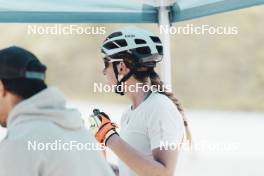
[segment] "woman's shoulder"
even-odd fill
[[[153,95],[149,98],[151,98],[148,102],[145,111],[148,111],[148,120],[156,120],[162,118],[162,119],[169,118],[175,118],[175,116],[176,116],[180,117],[181,115],[176,106],[170,98],[163,94],[153,92]]]
[[[157,92],[153,92],[151,98],[149,102],[149,105],[153,107],[154,108],[160,109],[164,109],[165,107],[165,110],[171,108],[176,108],[176,107],[171,99],[165,95]]]

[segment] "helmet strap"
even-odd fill
[[[124,92],[122,88],[120,91],[119,87],[122,87],[122,83],[123,83],[129,79],[134,73],[134,70],[133,69],[128,72],[128,74],[126,74],[120,81],[118,78],[118,74],[117,63],[119,62],[113,62],[113,67],[115,75],[117,82],[115,89],[115,93],[116,93],[122,96],[124,95]]]

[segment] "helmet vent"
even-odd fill
[[[156,48],[159,54],[159,55],[163,55],[163,47],[162,46],[158,46],[157,44]]]
[[[127,44],[126,40],[122,39],[118,40],[113,41],[121,47],[123,47],[127,46]]]
[[[110,39],[116,37],[118,37],[122,35],[122,32],[115,32],[113,33],[106,38]]]
[[[146,44],[146,41],[141,39],[135,39],[135,43],[138,44]]]
[[[123,39],[119,40],[111,41],[103,45],[104,48],[109,49],[115,49],[116,48],[123,47],[127,46],[127,42]]]
[[[150,36],[151,40],[155,43],[161,43],[161,40],[158,38],[160,37]]]
[[[149,47],[140,47],[135,49],[138,54],[142,54],[143,55],[152,53],[151,52],[151,51]]]
[[[119,47],[116,45],[111,41],[112,42],[109,42],[103,45],[104,48],[109,49],[114,49]]]

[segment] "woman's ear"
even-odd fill
[[[124,62],[120,62],[117,66],[118,72],[120,74],[125,75],[129,72],[129,68],[126,66]]]

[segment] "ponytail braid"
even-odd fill
[[[182,105],[179,101],[174,95],[173,93],[166,90],[163,83],[160,79],[159,75],[152,69],[151,71],[150,69],[149,75],[151,83],[151,85],[155,85],[157,87],[162,88],[162,90],[158,89],[158,92],[168,97],[175,105],[181,114],[182,117],[184,122],[185,132],[185,140],[190,143],[192,142],[192,137],[191,132],[189,128],[187,119]]]

